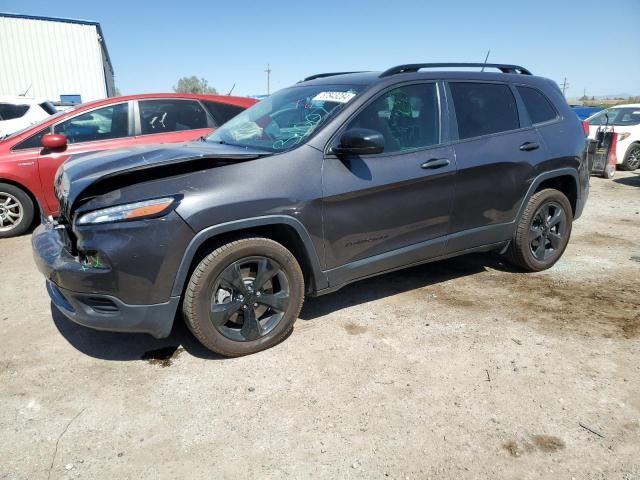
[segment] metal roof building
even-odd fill
[[[99,22],[0,13],[0,95],[16,95],[25,94],[30,97],[41,97],[51,101],[78,101],[85,102],[115,95],[114,72]]]

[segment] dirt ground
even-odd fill
[[[239,359],[220,359],[201,348],[180,323],[170,338],[160,341],[148,336],[102,333],[74,325],[51,310],[42,279],[32,262],[29,236],[0,241],[0,325],[3,339],[0,355],[0,479],[84,478],[88,479],[363,478],[640,479],[640,175],[618,172],[614,181],[593,178],[591,195],[584,216],[576,224],[565,257],[551,270],[538,274],[517,274],[493,255],[477,255],[426,265],[360,282],[329,296],[308,299],[292,336],[272,350]]]

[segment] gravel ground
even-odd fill
[[[201,348],[180,323],[170,338],[159,341],[147,336],[97,332],[72,324],[51,310],[42,279],[32,261],[28,236],[0,241],[0,321],[3,342],[0,357],[0,479],[225,478],[375,478],[640,479],[640,175],[618,172],[615,181],[593,178],[591,195],[584,216],[575,224],[572,239],[563,259],[551,270],[537,274],[516,273],[493,255],[475,255],[431,264],[363,281],[329,296],[308,299],[292,336],[272,350],[239,359],[220,359]]]

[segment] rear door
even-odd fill
[[[138,144],[157,143],[170,143],[194,140],[211,133],[216,124],[199,101],[192,99],[168,98],[164,99],[137,100],[136,124],[135,129],[136,134],[134,142]]]
[[[38,168],[44,197],[48,207],[55,212],[59,209],[54,193],[53,184],[55,174],[59,166],[72,155],[76,154],[129,147],[133,135],[132,124],[130,120],[132,102],[125,101],[86,111],[53,125],[53,133],[65,134],[68,143],[66,148],[61,150],[54,150],[41,149],[38,158]]]
[[[492,82],[450,81],[448,87],[458,140],[454,144],[457,166],[456,193],[451,220],[450,236],[447,246],[448,253],[498,242],[509,239],[518,209],[532,179],[536,165],[545,159],[546,154],[544,145],[522,108],[513,88],[509,84]]]
[[[383,133],[386,148],[382,154],[338,157],[328,155],[324,162],[323,173],[323,212],[326,252],[326,267],[329,269],[387,252],[392,254],[400,248],[433,240],[422,252],[425,258],[442,254],[452,204],[455,180],[455,159],[451,146],[443,142],[442,120],[439,108],[442,93],[435,82],[407,84],[393,87],[377,96],[355,115],[337,135],[350,128],[366,128]],[[392,261],[402,263],[406,256]],[[338,275],[334,282],[339,283],[343,280]]]

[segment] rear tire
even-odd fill
[[[5,183],[0,183],[0,238],[5,238],[14,237],[25,233],[32,224],[34,219],[34,204],[28,194],[18,187]]]
[[[640,167],[640,144],[635,143],[628,148],[623,162],[620,166],[622,170],[629,171],[633,171]]]
[[[570,237],[573,217],[571,205],[566,196],[560,191],[553,189],[546,189],[534,194],[528,201],[505,256],[510,263],[526,271],[533,272],[545,270],[554,265],[564,253]]]
[[[606,179],[611,179],[615,176],[616,170],[616,165],[608,165],[610,164],[606,165],[604,170],[602,174],[602,177]]]
[[[254,353],[271,347],[282,341],[292,330],[304,300],[304,278],[300,267],[294,255],[282,245],[270,239],[257,237],[239,239],[221,246],[205,257],[194,270],[184,296],[183,311],[185,322],[196,338],[207,348],[224,356],[233,357]]]

